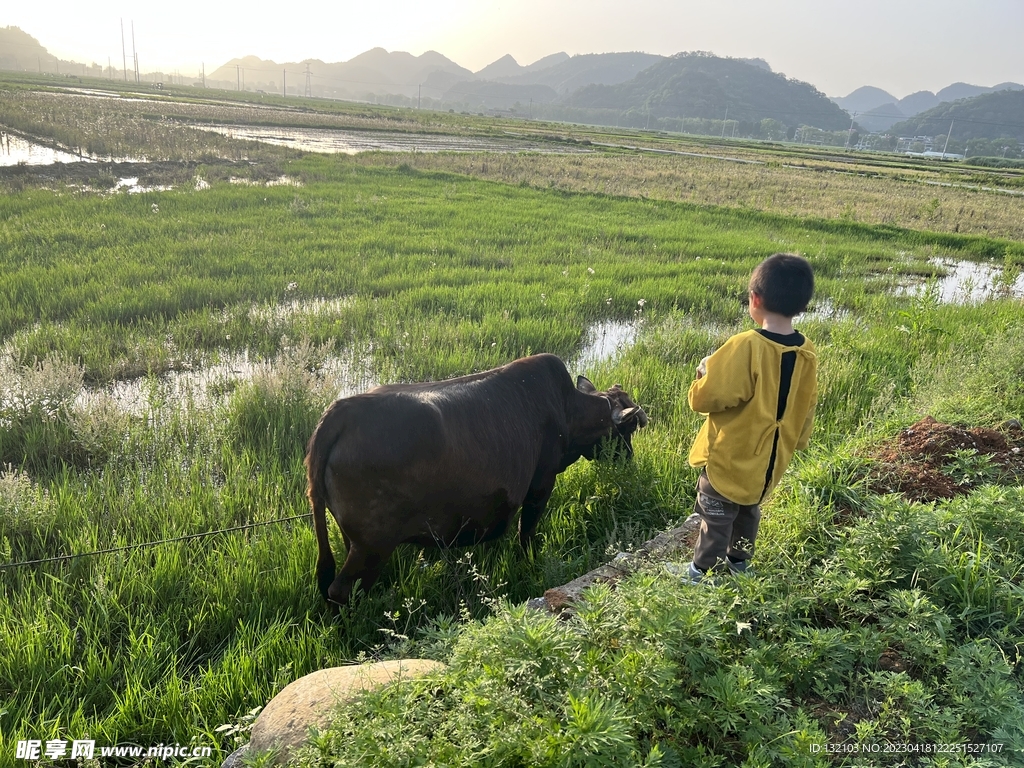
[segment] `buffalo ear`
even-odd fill
[[[592,394],[598,391],[597,389],[591,381],[584,376],[580,375],[577,378],[576,388],[580,391],[587,394]]]
[[[615,410],[612,415],[612,419],[615,424],[619,424],[628,419],[641,409],[634,406],[621,410]]]

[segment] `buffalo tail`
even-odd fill
[[[307,470],[308,496],[311,505],[314,530],[318,546],[318,555],[316,571],[317,584],[325,600],[329,600],[328,590],[335,578],[336,563],[331,549],[326,520],[326,509],[327,491],[325,483],[325,474],[327,462],[331,451],[344,429],[343,401],[337,400],[327,409],[321,418],[308,444],[305,462]]]

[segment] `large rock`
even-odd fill
[[[444,669],[445,665],[439,662],[427,660],[408,659],[323,669],[309,674],[289,684],[266,705],[253,725],[248,753],[277,750],[277,763],[284,763],[292,750],[305,744],[311,727],[323,729],[330,724],[335,708],[364,692],[391,683],[411,679]]]

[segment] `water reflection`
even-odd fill
[[[553,154],[568,154],[591,151],[586,149],[517,139],[395,132],[279,127],[193,125],[199,129],[219,133],[233,139],[251,140],[313,152],[354,154],[370,151],[388,151],[395,152],[486,151],[504,153],[529,151]]]
[[[1003,267],[999,265],[946,258],[932,258],[927,262],[945,271],[944,276],[923,280],[898,286],[896,290],[897,295],[918,296],[934,293],[935,298],[941,303],[971,304],[1002,297],[1024,298],[1024,272],[1014,275],[1006,275]]]
[[[5,132],[0,132],[0,166],[31,165],[49,165],[55,163],[92,162],[91,158],[64,151],[51,148],[42,145]]]
[[[609,320],[600,322],[588,328],[588,340],[573,363],[572,367],[585,370],[600,363],[614,359],[634,344],[636,340],[639,328],[637,323],[632,321]]]

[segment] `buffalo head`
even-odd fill
[[[632,400],[628,393],[623,390],[619,384],[615,384],[607,390],[599,391],[589,379],[582,375],[577,377],[576,387],[580,392],[605,398],[610,403],[612,428],[610,434],[600,447],[595,446],[595,452],[625,455],[629,459],[633,454],[631,440],[633,433],[638,429],[646,426],[650,420],[643,409]],[[595,456],[583,454],[589,459]]]

